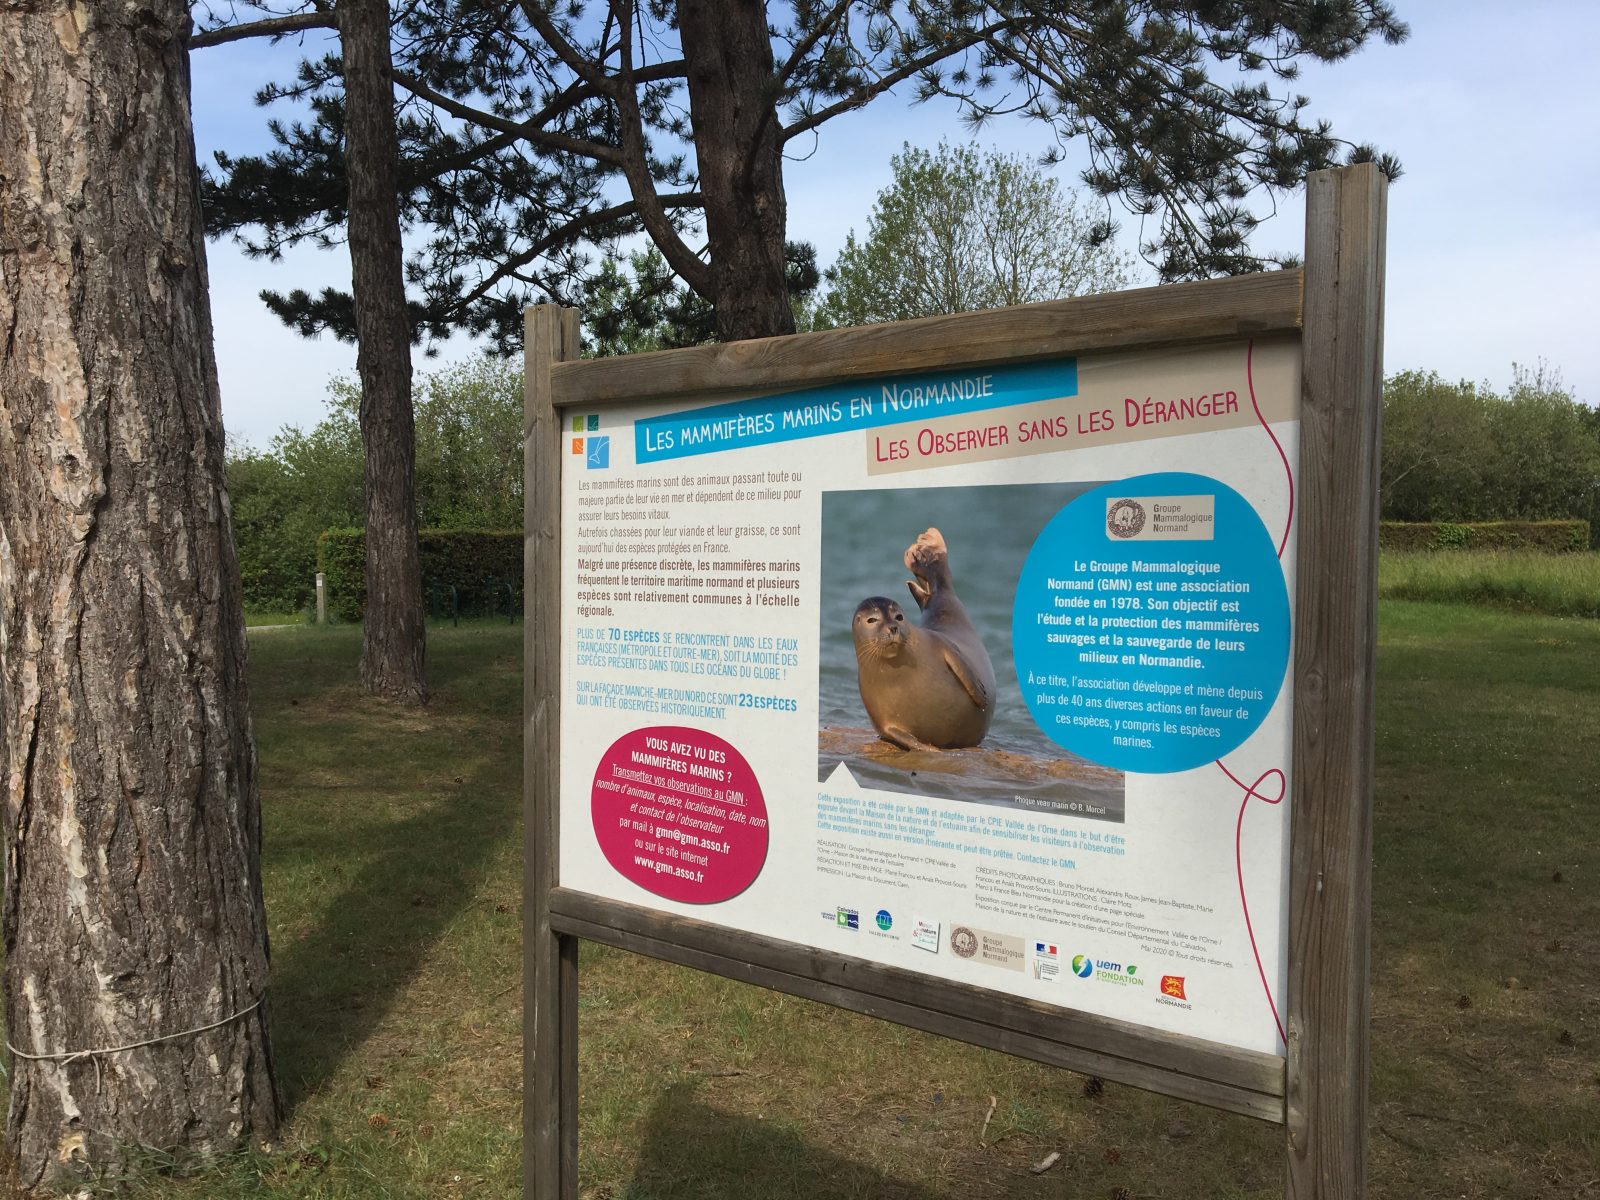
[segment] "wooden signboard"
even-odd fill
[[[1286,1126],[1287,1195],[1333,1199],[1365,1195],[1370,829],[1385,182],[1370,164],[1310,177],[1305,268],[913,322],[579,362],[577,313],[550,307],[528,311],[526,379],[526,1190],[540,1200],[577,1196],[577,940],[592,940]]]

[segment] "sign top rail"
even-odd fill
[[[647,396],[659,402],[686,396],[711,397],[736,391],[769,390],[899,373],[910,360],[922,371],[1134,348],[1150,348],[1299,331],[1303,322],[1304,273],[1298,269],[1079,297],[1051,302],[888,324],[683,348],[621,357],[558,362],[549,366],[550,399],[555,408],[601,407]]]

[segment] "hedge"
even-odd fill
[[[450,587],[456,587],[462,611],[506,611],[506,588],[509,584],[514,605],[520,607],[522,597],[523,537],[521,530],[425,529],[418,533],[424,589],[431,601],[445,602]],[[365,607],[365,565],[364,532],[360,529],[330,529],[319,535],[317,558],[318,570],[325,574],[330,618],[342,621],[360,621]]]
[[[1590,526],[1586,520],[1558,520],[1534,522],[1503,521],[1485,522],[1380,522],[1380,548],[1399,550],[1473,549],[1478,550],[1519,549],[1558,553],[1580,552],[1590,548]]]

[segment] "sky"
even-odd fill
[[[1600,403],[1600,137],[1600,90],[1594,86],[1593,47],[1600,43],[1600,2],[1569,0],[1519,3],[1393,0],[1413,35],[1398,47],[1374,43],[1339,65],[1307,65],[1293,88],[1311,97],[1310,115],[1330,119],[1336,134],[1398,155],[1406,171],[1388,197],[1385,373],[1416,368],[1505,389],[1514,364],[1547,363],[1582,401]],[[327,337],[304,339],[269,314],[257,295],[263,289],[349,287],[347,250],[294,250],[277,262],[251,261],[229,240],[211,242],[208,257],[224,420],[231,439],[263,447],[285,423],[309,427],[321,418],[329,378],[355,372],[355,348]],[[831,263],[850,229],[863,230],[875,196],[890,180],[889,158],[907,141],[924,147],[971,138],[953,109],[892,95],[824,127],[815,143],[794,143],[786,174],[790,237],[815,243],[821,265]],[[267,111],[252,105],[254,89],[296,62],[292,45],[243,42],[193,53],[193,98],[198,153],[204,164],[217,149],[238,153],[265,149]],[[1256,250],[1301,252],[1304,208],[1297,194],[1283,199],[1253,237]],[[1032,156],[1046,148],[1045,131],[1027,121],[994,121],[977,136],[979,146]],[[414,362],[423,373],[481,351],[459,337]],[[1055,172],[1071,186],[1083,161],[1069,157]],[[1136,223],[1124,219],[1124,241],[1136,245]]]

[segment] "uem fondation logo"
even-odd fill
[[[1094,971],[1094,965],[1092,957],[1080,954],[1072,958],[1072,968],[1075,975],[1080,978],[1090,978]]]

